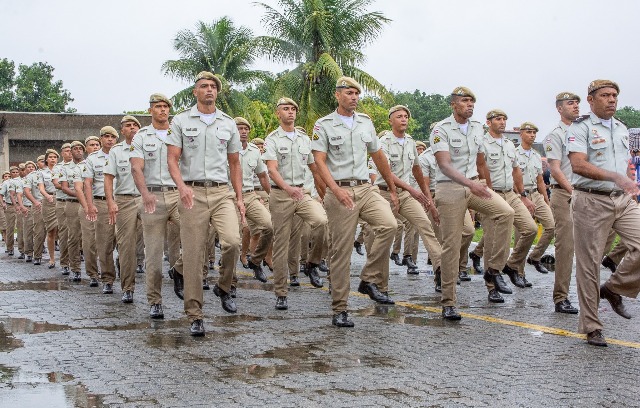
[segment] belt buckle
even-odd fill
[[[160,188],[161,193],[162,192],[167,192],[169,191],[168,188],[169,187],[163,186]]]
[[[211,187],[213,186],[213,182],[211,181],[204,181],[204,187]]]
[[[349,186],[352,187],[358,186],[357,185],[357,180],[350,180],[349,182]]]

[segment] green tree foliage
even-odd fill
[[[367,12],[366,9],[373,0],[279,0],[280,11],[264,3],[257,3],[266,10],[262,21],[271,36],[259,37],[258,40],[269,58],[275,61],[296,64],[295,68],[285,73],[276,80],[276,89],[274,100],[281,96],[286,96],[298,101],[300,108],[298,123],[309,129],[318,118],[331,112],[336,106],[334,95],[336,80],[343,75],[351,76],[361,83],[365,90],[376,95],[386,98],[390,95],[383,85],[370,75],[356,66],[364,62],[365,56],[362,49],[379,36],[384,25],[391,20],[379,12]]]
[[[429,128],[432,123],[440,121],[451,115],[451,111],[449,97],[437,94],[427,94],[416,89],[414,92],[402,92],[393,94],[397,103],[408,107],[412,113],[412,117],[416,122],[416,127],[411,134],[415,139],[422,140],[428,140],[429,136]]]
[[[209,24],[199,21],[194,31],[188,30],[180,30],[175,37],[173,46],[180,56],[178,60],[168,60],[162,65],[162,69],[165,74],[185,81],[190,85],[172,97],[176,110],[191,106],[196,103],[192,92],[194,79],[199,72],[206,71],[215,73],[221,80],[224,88],[218,92],[217,104],[222,110],[231,115],[238,116],[250,116],[257,113],[249,98],[244,94],[233,87],[238,86],[247,86],[262,80],[266,80],[271,77],[268,72],[248,69],[261,50],[251,30],[245,27],[236,27],[229,17],[223,17]]]
[[[629,128],[640,128],[640,110],[634,108],[630,106],[626,106],[616,111],[615,117],[621,121]]]
[[[28,66],[20,64],[16,75],[14,62],[5,58],[0,61],[0,110],[31,112],[75,112],[74,108],[68,108],[68,104],[74,100],[68,90],[64,89],[62,81],[54,81],[53,76],[54,67],[41,61]]]
[[[389,111],[390,105],[385,104],[378,98],[367,97],[360,101],[357,111],[367,114],[371,118],[376,130],[378,134],[385,130],[390,130],[391,128],[389,121]],[[419,127],[417,121],[412,117],[409,121],[407,131],[413,138],[415,130]]]

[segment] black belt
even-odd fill
[[[381,185],[376,186],[381,190],[385,191],[389,191],[389,187],[387,186]],[[404,190],[403,189],[396,187],[396,192],[400,192]]]
[[[558,184],[552,184],[548,187],[551,189],[562,189],[562,187]]]
[[[67,198],[65,199],[60,199],[61,201],[70,202],[79,202],[78,199],[72,198]]]
[[[525,192],[529,194],[530,195],[534,193],[538,192],[537,188],[532,189],[526,190],[526,189],[522,192]]]
[[[105,196],[93,196],[93,199],[98,200],[106,201],[107,200]]]
[[[263,191],[265,190],[261,187],[254,187],[254,190],[257,191]]]
[[[244,193],[255,192],[255,189],[249,189],[241,191],[243,192],[244,195]]]
[[[163,192],[176,191],[177,189],[177,187],[171,186],[147,186],[148,191],[151,192]]]
[[[6,205],[10,206],[15,205],[13,203],[9,203],[5,202]]]
[[[201,187],[214,187],[227,186],[227,183],[221,183],[213,181],[188,181],[184,183],[187,185]]]
[[[513,191],[513,189],[504,190],[492,189],[493,191],[497,193],[506,194]]]
[[[606,191],[588,188],[584,188],[575,186],[573,186],[574,190],[600,195],[613,197],[617,197],[625,194],[624,191],[620,190],[616,190]]]
[[[336,181],[336,184],[341,187],[353,187],[369,183],[369,180],[361,180],[355,179],[357,180],[342,180]]]
[[[135,198],[139,197],[139,195],[133,194],[115,194],[116,197],[130,197]]]
[[[304,187],[304,184],[300,184],[298,185],[291,185],[291,187],[295,187],[300,188]],[[279,189],[282,190],[282,188],[276,185],[272,185],[271,188]]]

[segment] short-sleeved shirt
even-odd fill
[[[536,150],[532,149],[527,151],[521,145],[516,148],[516,155],[518,164],[522,172],[524,190],[529,190],[537,187],[537,177],[543,174],[542,165],[542,159],[540,154]]]
[[[381,147],[372,121],[366,114],[355,112],[352,129],[348,127],[335,110],[334,112],[318,120],[314,127],[311,146],[312,150],[327,153],[326,165],[334,180],[369,180],[369,172],[367,158],[367,154],[376,153]]]
[[[264,161],[276,160],[278,164],[278,172],[286,183],[290,185],[304,185],[307,178],[307,173],[311,171],[307,166],[315,161],[311,152],[311,141],[307,135],[295,129],[295,135],[293,141],[280,126],[278,128],[267,136],[264,145],[265,151],[262,157]]]
[[[22,194],[22,204],[25,206],[31,206],[32,204],[30,200],[28,199],[24,193],[24,188],[27,182],[26,181],[26,177],[19,177],[15,179],[14,180],[15,192],[18,193]]]
[[[421,169],[424,176],[429,178],[429,190],[435,190],[436,184],[436,179],[437,163],[433,152],[430,146],[418,157]]]
[[[387,133],[379,139],[381,149],[387,158],[392,172],[402,181],[409,184],[412,176],[412,169],[414,165],[419,165],[417,149],[414,139],[409,135],[405,135],[404,143],[400,144],[397,137],[392,133]],[[376,180],[374,184],[386,186],[386,182],[378,170]]]
[[[569,127],[561,121],[559,123],[544,140],[543,144],[545,151],[546,158],[549,160],[560,160],[560,169],[570,183],[571,182],[573,174],[567,150],[566,139],[566,133]],[[554,178],[550,176],[550,184],[557,184],[557,182]]]
[[[110,155],[101,149],[89,155],[85,160],[85,164],[83,167],[83,171],[82,175],[83,179],[92,179],[92,195],[103,197],[105,196],[104,185],[104,171]]]
[[[576,152],[586,154],[588,162],[604,170],[626,175],[630,160],[629,145],[629,134],[626,126],[615,118],[611,118],[611,127],[605,125],[593,112],[573,122],[567,132],[567,149],[569,153]],[[578,187],[598,189],[603,191],[620,190],[613,181],[595,180],[573,173],[572,178],[572,184]]]
[[[51,169],[48,167],[43,168],[40,172],[40,180],[39,182],[43,184],[44,188],[47,193],[52,194],[56,193],[56,188],[52,181],[54,177],[57,165]]]
[[[114,182],[115,184],[113,194],[116,195],[124,194],[133,195],[140,195],[135,185],[131,171],[131,165],[129,160],[131,152],[132,146],[126,143],[126,141],[123,141],[113,146],[110,151],[107,163],[105,167],[104,173],[109,174],[115,177]]]
[[[258,174],[254,174],[252,177],[253,183],[254,188],[261,188],[262,186],[262,185],[258,176],[259,172]],[[260,153],[260,160],[264,163],[263,159],[262,158],[262,153]],[[266,173],[267,177],[269,177],[268,174],[268,170]]]
[[[133,149],[130,153],[130,157],[144,159],[144,170],[145,184],[148,186],[170,186],[175,187],[176,185],[169,173],[167,157],[167,147],[163,138],[152,125],[141,128],[132,139],[132,145]],[[226,165],[227,160],[225,152],[222,164]],[[167,140],[170,138],[171,129],[167,134]],[[183,158],[185,154],[185,150],[183,150]]]
[[[519,167],[519,163],[516,157],[516,147],[509,139],[503,136],[499,140],[493,137],[488,133],[484,136],[483,149],[485,156],[485,160],[490,173],[492,187],[496,190],[512,190],[514,182],[513,177],[513,168]]]
[[[61,176],[57,179],[61,182],[65,181],[68,183],[70,191],[75,191],[75,187],[74,183],[83,181],[82,175],[84,170],[84,166],[85,162],[83,160],[77,164],[73,161],[66,163],[62,166]],[[68,195],[67,198],[71,198]]]
[[[26,176],[25,179],[24,187],[30,189],[30,192],[36,200],[40,201],[44,198],[39,189],[38,185],[41,179],[41,174],[40,170],[35,170],[37,171],[33,171]]]
[[[430,136],[430,143],[433,154],[443,151],[449,152],[453,168],[461,173],[467,178],[472,178],[478,176],[476,161],[478,153],[483,153],[482,148],[484,136],[484,131],[481,123],[474,120],[469,120],[466,134],[463,133],[453,115],[436,124]],[[451,181],[438,167],[436,175],[436,181]]]
[[[62,181],[64,172],[64,167],[67,163],[71,163],[72,161],[68,162],[57,163],[53,168],[52,171],[52,179],[54,180],[58,179],[58,182]],[[56,189],[56,199],[65,199],[69,197],[69,196],[60,189]]]
[[[4,197],[4,199],[7,204],[13,204],[13,202],[11,198],[10,191],[15,191],[13,188],[13,179],[8,179],[4,181],[0,187],[0,192]]]
[[[257,175],[266,172],[267,170],[258,147],[252,143],[248,143],[246,149],[240,151],[240,161],[242,169],[242,190],[253,190],[255,185],[254,178],[258,180],[258,186],[260,186],[260,182]]]
[[[211,181],[219,183],[228,183],[227,166],[227,154],[238,153],[241,147],[239,136],[235,121],[229,116],[216,108],[214,121],[208,126],[201,118],[196,105],[189,109],[178,114],[173,118],[167,138],[166,144],[180,147],[182,151],[180,162],[181,175],[184,181]]]

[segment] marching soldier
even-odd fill
[[[30,247],[28,252],[26,261],[29,262],[30,255],[33,255],[33,265],[41,265],[45,234],[43,214],[43,201],[44,197],[38,188],[38,184],[40,179],[40,171],[36,169],[36,165],[32,162],[27,162],[27,166],[29,172],[25,179],[24,190],[24,194],[32,204],[30,211],[29,217],[31,225],[29,228],[29,233],[31,237],[27,237]]]
[[[55,268],[55,244],[56,234],[58,230],[58,226],[56,212],[56,188],[53,182],[56,172],[58,171],[56,167],[58,163],[59,155],[54,149],[47,149],[44,158],[45,167],[41,171],[38,188],[43,197],[42,204],[42,212],[47,241],[47,247],[49,255],[49,269]]]
[[[69,233],[66,216],[65,208],[68,195],[62,191],[60,180],[63,176],[64,165],[72,162],[71,143],[64,143],[61,147],[61,153],[62,161],[55,166],[53,170],[52,181],[56,189],[56,218],[58,226],[57,237],[58,235],[58,243],[60,251],[60,265],[62,269],[62,275],[69,275],[70,271],[70,261],[68,249],[68,241]]]
[[[15,186],[16,180],[19,180],[19,168],[13,165],[10,169],[10,179],[3,181],[3,187],[6,206],[5,212],[7,227],[7,232],[5,237],[7,252],[9,256],[14,256],[15,240],[15,229],[17,228],[17,224],[20,219],[19,216],[20,208],[17,201],[17,195],[15,192],[16,187]]]

